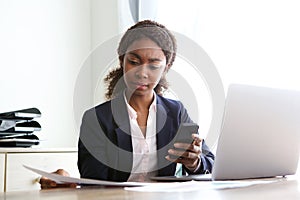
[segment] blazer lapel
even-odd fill
[[[123,97],[123,95],[120,95],[113,100],[112,99],[112,104],[111,104],[113,116],[115,121],[117,125],[115,129],[117,145],[118,147],[118,155],[117,153],[118,158],[115,158],[117,162],[116,164],[117,166],[117,170],[122,171],[128,173],[130,173],[132,169],[133,156],[132,155],[132,145],[130,127],[129,119],[128,114],[126,107],[125,101]]]
[[[174,131],[174,125],[173,118],[168,115],[168,111],[169,112],[167,108],[163,103],[158,95],[157,96],[157,129],[157,136],[156,134],[157,140],[157,146],[158,168],[158,175],[161,176],[165,176],[170,175],[175,173],[176,165],[177,164],[172,163],[165,159],[166,158],[164,157],[168,155],[167,151],[173,146],[169,143],[172,139],[172,134]]]

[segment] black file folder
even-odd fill
[[[41,127],[39,123],[35,121],[28,121],[24,122],[16,123],[15,127],[13,127],[9,129],[5,130],[8,132],[16,132],[14,131],[23,132],[27,132],[40,131],[41,129]]]
[[[2,113],[0,113],[0,120],[17,120],[15,121],[24,120],[33,120],[31,119],[39,117],[41,116],[41,112],[36,108],[27,108],[29,109],[25,109],[13,111]]]
[[[24,135],[12,137],[2,138],[0,136],[0,147],[31,147],[33,145],[38,145],[39,143],[39,139],[36,135],[32,134],[26,134]]]

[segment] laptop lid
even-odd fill
[[[296,172],[298,163],[300,142],[300,92],[269,88],[235,84],[230,86],[227,95],[225,108],[222,127],[218,143],[212,176],[213,180],[243,179],[248,178],[270,177],[293,174]]]

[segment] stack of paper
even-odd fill
[[[30,147],[33,145],[39,145],[39,138],[33,133],[36,131],[41,131],[41,126],[35,119],[41,116],[41,112],[36,108],[30,108],[2,113],[0,113],[0,147]]]

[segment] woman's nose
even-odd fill
[[[147,78],[148,78],[148,73],[147,66],[145,65],[141,66],[140,65],[135,73],[135,76],[139,78],[144,78],[142,79]]]

